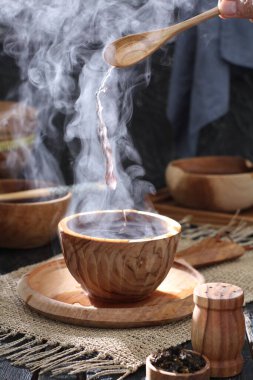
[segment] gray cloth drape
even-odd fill
[[[244,67],[253,68],[253,24],[246,20],[222,20],[217,17],[185,32],[178,37],[175,43],[174,57],[169,90],[167,114],[174,131],[177,157],[195,156],[199,132],[201,128],[227,113],[229,108],[230,76],[230,63]],[[211,0],[204,4],[203,0],[199,0],[191,11],[184,14],[185,19],[217,5],[217,1]]]

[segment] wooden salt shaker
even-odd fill
[[[244,316],[242,308],[244,297],[243,290],[237,286],[225,283],[206,283],[196,287],[194,291],[194,300],[195,306],[192,318],[192,345],[194,350],[205,355],[209,359],[211,367],[211,377],[228,377],[237,375],[241,372],[243,365],[243,358],[241,354],[245,336],[245,325]]]

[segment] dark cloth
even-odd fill
[[[181,34],[175,42],[175,50],[169,90],[167,114],[173,128],[176,147],[176,155],[180,157],[192,156],[196,154],[199,131],[203,127],[227,113],[229,108],[230,82],[230,65],[233,64],[248,68],[253,68],[253,25],[247,20],[222,20],[218,17],[207,21]],[[182,13],[183,18],[188,18],[205,10],[217,5],[217,1],[211,0],[204,4],[203,0],[199,0],[191,11]]]

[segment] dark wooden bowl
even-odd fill
[[[186,159],[175,160],[170,162],[166,170],[166,182],[170,192],[175,201],[184,206],[197,209],[220,211],[233,212],[239,209],[245,209],[253,206],[253,163],[248,160],[239,157],[221,156],[212,156],[208,157],[197,157]]]

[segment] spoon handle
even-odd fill
[[[199,24],[200,23],[207,20],[219,15],[220,13],[218,8],[217,6],[215,7],[191,18],[174,25],[173,27],[175,32],[175,33],[180,32],[181,32]]]
[[[50,188],[41,188],[26,190],[8,193],[0,194],[0,202],[13,202],[24,201],[38,198],[42,198],[52,196],[57,188],[52,188],[48,187]]]
[[[65,185],[53,187],[38,188],[18,191],[6,193],[0,193],[0,202],[12,202],[25,201],[35,199],[50,197],[59,197],[63,196],[68,192],[77,192],[98,191],[104,191],[108,188],[102,183],[91,182],[87,182],[83,184],[77,184],[70,186],[63,186]]]

